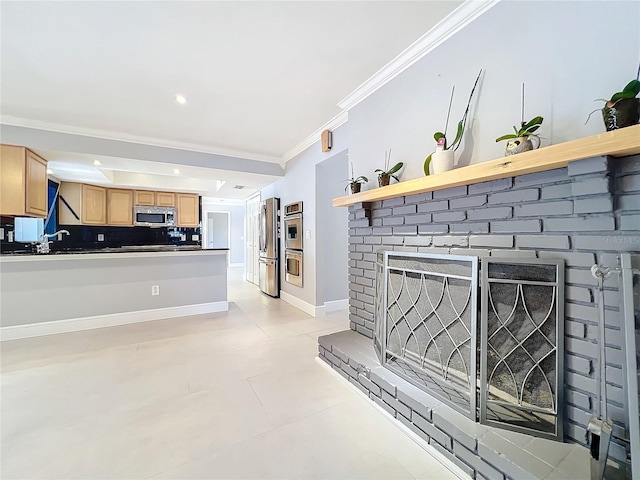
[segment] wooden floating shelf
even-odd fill
[[[339,207],[352,205],[363,202],[370,202],[488,181],[565,167],[571,162],[588,158],[607,155],[615,157],[623,157],[640,153],[640,124],[637,125],[571,141],[485,162],[470,165],[439,174],[422,177],[333,199],[333,206]]]

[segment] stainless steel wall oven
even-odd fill
[[[285,248],[288,249],[302,250],[303,248],[302,213],[286,216],[284,220],[286,237],[285,235]]]
[[[302,251],[288,250],[285,250],[285,279],[287,282],[297,286],[302,287],[303,283],[303,274]]]
[[[284,207],[285,259],[285,281],[291,284],[299,287],[303,287],[303,226],[302,201],[289,204]]]

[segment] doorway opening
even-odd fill
[[[207,249],[230,248],[230,216],[229,212],[206,211],[205,214],[204,223],[205,225],[203,239],[203,248]]]

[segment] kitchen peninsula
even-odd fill
[[[2,326],[0,333],[2,340],[6,340],[147,321],[173,317],[224,311],[228,310],[227,291],[227,263],[228,249],[205,250],[199,249],[130,249],[126,248],[77,253],[64,253],[44,255],[0,255],[1,280],[0,285]]]

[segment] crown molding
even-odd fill
[[[325,130],[334,130],[348,121],[348,111],[342,111],[306,138],[284,154],[280,161],[280,165],[284,168],[287,162],[320,140],[321,133]]]
[[[236,158],[240,158],[279,164],[281,158],[274,156],[265,155],[220,147],[202,145],[135,135],[105,130],[94,129],[33,120],[6,115],[0,115],[0,124],[55,132],[59,133],[93,137],[109,140],[133,143],[159,147],[178,149],[203,153],[221,155]]]
[[[408,47],[390,62],[338,103],[339,108],[347,111],[365,99],[437,47],[449,38],[501,1],[499,0],[467,0],[421,37]]]

